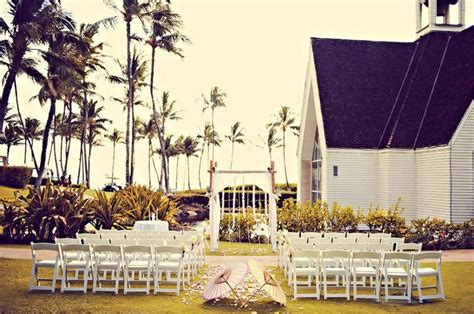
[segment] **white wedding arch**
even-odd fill
[[[222,201],[224,204],[224,189],[231,186],[234,187],[232,192],[233,196],[232,201],[232,214],[235,215],[236,195],[236,186],[241,184],[242,192],[244,192],[246,182],[246,178],[250,177],[252,186],[252,197],[246,201],[245,194],[247,193],[241,193],[241,207],[245,210],[247,204],[253,204],[253,213],[255,216],[255,206],[257,199],[261,203],[261,197],[256,195],[256,187],[259,187],[265,194],[263,200],[264,211],[268,216],[270,235],[270,240],[272,245],[273,251],[276,251],[277,210],[276,202],[275,173],[274,161],[267,170],[217,170],[217,162],[211,161],[209,170],[210,176],[209,206],[210,232],[210,248],[213,253],[218,247],[220,221],[224,213],[224,206],[221,207],[221,201],[218,194],[222,192]]]

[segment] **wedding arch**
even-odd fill
[[[226,187],[234,187],[229,193],[233,194],[230,207],[232,211],[233,219],[235,218],[237,186],[240,186],[241,192],[239,201],[244,214],[249,204],[252,204],[253,215],[255,215],[255,208],[258,200],[259,206],[263,205],[264,212],[268,217],[269,233],[273,251],[276,251],[277,210],[276,201],[275,172],[274,162],[271,162],[271,166],[265,170],[217,170],[217,162],[211,161],[209,170],[210,176],[209,206],[210,232],[210,248],[213,253],[218,247],[220,222],[224,214],[225,200],[224,196]],[[246,199],[246,186],[250,182],[245,180],[251,177],[250,185],[252,188],[250,198]],[[257,193],[257,187],[264,192],[263,201],[261,198],[261,193]],[[221,193],[222,199],[222,207],[220,198],[218,193]]]

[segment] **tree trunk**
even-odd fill
[[[131,138],[130,159],[130,181],[132,185],[134,181],[134,176],[135,156],[135,149],[136,135],[137,129],[135,117],[134,98],[135,93],[134,88],[135,87],[132,87],[131,98],[132,98],[131,111]]]
[[[157,169],[154,158],[151,159],[155,174],[158,182],[160,181],[160,176]]]
[[[45,168],[46,159],[48,144],[49,137],[49,133],[51,126],[55,113],[56,99],[52,98],[51,97],[50,104],[50,108],[48,116],[43,133],[42,145],[42,149],[40,163],[39,168],[34,186],[37,188],[41,185],[41,183]]]
[[[188,172],[187,170],[188,174],[188,190],[191,190],[190,179],[190,159],[188,155],[187,157],[187,166]]]
[[[215,108],[211,107],[211,116],[212,134],[212,160],[215,161],[214,157],[215,145],[215,135],[214,118],[214,109]],[[212,104],[211,105],[212,107]]]
[[[230,169],[231,171],[233,167],[233,163],[234,147],[234,141],[232,141],[231,150],[231,160],[230,165]]]
[[[283,137],[282,135],[283,141],[282,145],[283,151],[283,153],[284,169],[286,183],[286,187],[288,191],[289,188],[289,185],[287,172],[286,161],[286,135],[284,131],[283,132]]]
[[[84,135],[84,130],[82,130],[80,141],[80,147],[79,162],[77,178],[77,184],[81,183],[80,182],[80,178],[82,165],[83,147]]]
[[[90,188],[91,186],[91,180],[90,176],[91,170],[91,158],[92,152],[93,142],[89,142],[89,147],[87,163],[87,187]]]
[[[160,144],[160,153],[162,161],[162,171],[164,179],[164,188],[167,193],[170,193],[169,167],[167,163],[166,154],[164,132],[161,125],[156,108],[154,93],[154,71],[155,63],[156,47],[152,46],[151,66],[150,81],[150,94],[152,102],[152,108],[154,121],[156,125],[157,129],[157,133]],[[160,182],[161,185],[161,179]]]
[[[131,53],[130,49],[131,33],[131,21],[127,21],[126,24],[127,58],[127,75],[128,87],[127,98],[128,96],[127,103],[127,126],[125,143],[126,145],[125,175],[126,179],[126,185],[131,185],[130,176],[130,120],[132,95],[131,94],[132,87],[131,70]]]
[[[54,161],[55,162],[56,174],[57,179],[59,180],[59,168],[57,155],[56,146],[57,127],[56,114],[54,117],[54,124],[52,140],[52,145]]]
[[[201,176],[201,168],[202,160],[204,152],[205,145],[203,142],[203,146],[202,148],[200,157],[199,162],[198,170],[199,172],[198,171],[199,184],[199,188],[202,189]]]
[[[24,164],[26,164],[27,152],[27,145],[28,141],[27,136],[24,136]]]
[[[26,40],[17,39],[21,37],[27,35],[23,33],[18,35],[13,38],[13,43],[15,44],[17,53],[13,55],[12,61],[8,70],[8,74],[5,83],[0,100],[0,134],[3,134],[3,130],[4,122],[9,102],[9,97],[12,89],[15,82],[17,73],[19,70],[23,57],[26,52],[27,48],[27,44]]]
[[[178,178],[179,162],[179,155],[177,155],[176,158],[176,166],[175,181],[175,189],[177,192],[178,188],[177,190],[178,184]]]
[[[151,186],[151,158],[152,154],[151,147],[151,140],[149,137],[148,158],[148,184],[150,188]]]
[[[9,160],[9,157],[11,145],[7,144],[7,160]]]
[[[64,171],[66,175],[68,171],[68,167],[69,155],[71,146],[72,138],[72,100],[70,100],[68,104],[69,117],[68,118],[68,128],[66,140],[65,162],[64,169]]]
[[[114,175],[115,159],[115,152],[116,144],[117,143],[113,142],[113,157],[112,164],[111,181],[112,185],[114,182]]]

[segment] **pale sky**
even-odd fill
[[[172,6],[182,17],[185,24],[184,33],[192,40],[192,44],[183,47],[185,59],[160,53],[157,60],[156,73],[156,82],[159,92],[168,91],[177,102],[182,120],[170,123],[168,129],[171,133],[195,136],[202,130],[205,120],[210,120],[210,113],[202,113],[203,102],[200,95],[216,85],[227,93],[226,107],[216,111],[216,128],[221,136],[229,133],[230,125],[240,120],[247,138],[248,144],[235,146],[234,169],[265,169],[268,165],[268,155],[259,136],[265,137],[265,125],[272,120],[281,105],[291,106],[299,121],[309,49],[310,37],[319,37],[395,41],[412,41],[416,39],[414,0],[176,0],[172,0]],[[118,15],[100,0],[62,0],[64,8],[72,14],[77,22],[93,22],[106,17]],[[110,131],[114,128],[125,130],[125,113],[120,105],[110,101],[110,97],[123,95],[122,89],[105,81],[105,74],[101,73],[95,79],[98,86],[97,91],[106,99],[100,102],[105,108],[105,116],[114,122],[108,126]],[[92,159],[92,187],[101,187],[106,181],[105,176],[111,173],[112,144],[103,138],[104,146],[94,148]],[[104,52],[111,60],[118,58],[125,62],[126,50],[124,23],[121,19],[114,30],[103,29],[97,39],[108,44]],[[36,116],[45,122],[48,107],[42,108],[36,101],[28,102],[38,91],[39,87],[22,77],[19,81],[20,99],[24,116]],[[135,178],[138,183],[147,184],[147,141],[142,141],[137,144]],[[296,137],[289,136],[287,154],[289,180],[296,183],[297,172],[296,161]],[[220,148],[216,148],[216,159],[221,169],[228,168],[230,161],[230,143],[226,142]],[[116,174],[124,182],[124,166],[125,152],[124,145],[118,145],[116,162]],[[274,154],[277,170],[277,182],[284,182],[282,153],[279,149]],[[23,146],[12,147],[10,162],[17,165],[23,163]],[[474,24],[474,0],[466,0],[466,25]],[[197,188],[198,157],[191,160],[192,187]],[[184,161],[180,164],[178,189],[182,189],[184,178]],[[72,157],[71,173],[75,182],[78,160]],[[107,61],[107,67],[111,73],[118,73],[118,66],[112,61]],[[150,109],[141,108],[137,111],[143,119],[149,119]],[[174,158],[171,163],[171,181],[174,188],[175,164]],[[202,180],[207,184],[208,179],[205,162],[202,172]],[[72,155],[78,156],[79,143],[75,140]],[[142,32],[140,24],[133,24],[133,32]],[[6,12],[5,0],[0,6],[0,15]],[[149,48],[139,45],[145,52],[149,57]],[[143,98],[148,101],[148,89]],[[40,143],[36,143],[38,157]],[[54,169],[53,161],[49,166]],[[0,69],[1,76],[5,69]]]

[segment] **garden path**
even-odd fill
[[[259,262],[264,265],[273,266],[277,265],[277,256],[220,256],[208,255],[206,258],[206,263],[210,265],[215,265],[241,261],[245,262],[251,259]],[[453,250],[443,251],[443,261],[464,262],[474,262],[474,249],[469,250]],[[4,247],[0,247],[0,258],[19,259],[31,259],[31,250],[27,248]],[[49,257],[45,254],[45,258]],[[54,257],[54,254],[49,255]]]

